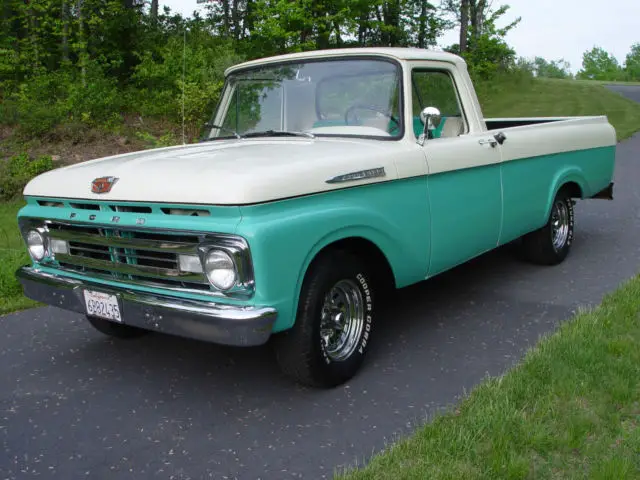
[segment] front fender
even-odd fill
[[[430,249],[428,203],[425,177],[411,179],[382,183],[254,206],[242,207],[242,219],[237,233],[247,238],[251,250],[256,281],[255,303],[274,306],[279,310],[279,318],[273,330],[278,331],[289,328],[293,325],[298,298],[306,271],[319,251],[334,242],[353,237],[363,238],[375,244],[389,260],[398,288],[426,278]]]

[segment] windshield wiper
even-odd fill
[[[206,127],[218,129],[225,131],[231,132],[235,137],[239,139],[244,138],[234,130],[228,128],[213,124],[209,123],[206,123],[205,126]],[[225,138],[229,138],[227,137],[211,137],[209,138],[204,139],[201,141],[211,141]]]
[[[301,136],[311,138],[317,138],[312,133],[306,132],[296,131],[274,130],[266,130],[262,131],[247,133],[244,134],[244,138],[254,137],[269,136]]]

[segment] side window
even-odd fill
[[[420,117],[420,113],[425,107],[432,106],[440,110],[442,118],[441,124],[434,132],[433,137],[438,138],[458,136],[466,132],[466,126],[459,103],[453,79],[447,72],[432,70],[413,70],[412,75],[412,106],[414,133],[418,136],[422,133],[423,127]]]

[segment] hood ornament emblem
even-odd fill
[[[100,177],[93,180],[91,184],[91,189],[92,193],[101,194],[110,192],[114,184],[117,182],[118,178],[112,176],[104,177]]]

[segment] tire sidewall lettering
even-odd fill
[[[362,355],[364,354],[367,344],[368,344],[373,321],[373,301],[371,292],[366,276],[362,273],[356,274],[356,279],[359,283],[362,289],[363,297],[365,301],[366,314],[365,317],[365,323],[359,345],[355,351]]]
[[[574,224],[575,218],[574,220],[575,215],[573,202],[572,202],[571,198],[566,198],[565,200],[567,204],[569,216],[569,230],[567,240],[565,244],[565,248],[570,247],[573,241],[574,237]]]

